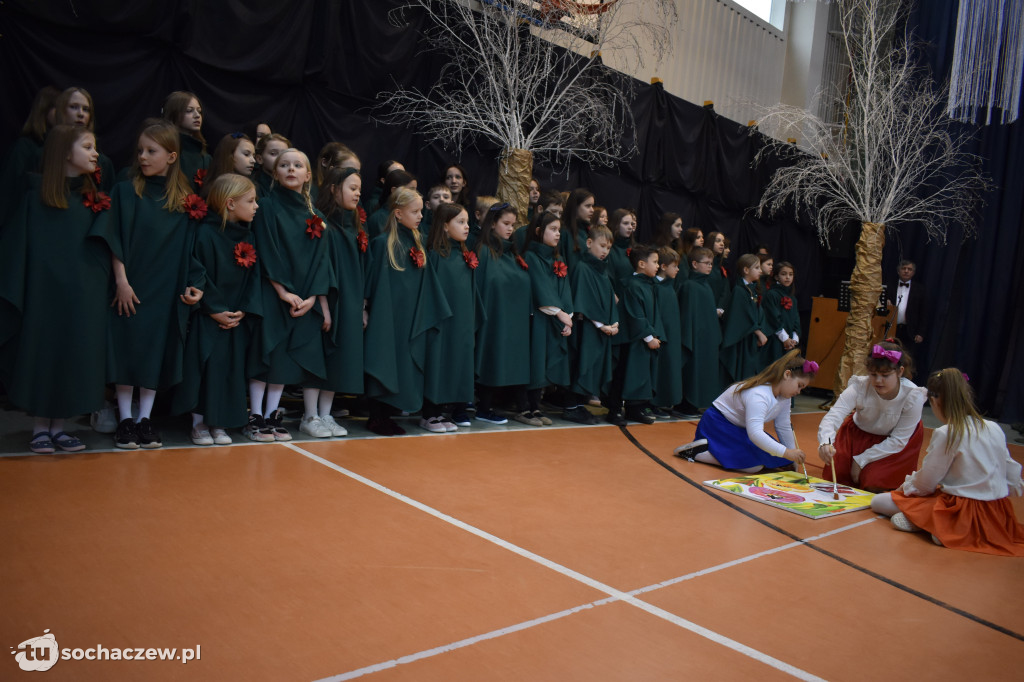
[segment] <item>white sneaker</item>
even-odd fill
[[[458,426],[450,418],[446,417],[442,417],[442,423],[446,428],[446,432],[454,432],[458,431]]]
[[[96,432],[107,434],[116,432],[118,424],[116,409],[113,405],[108,404],[99,411],[92,412],[90,416],[90,425]]]
[[[902,512],[899,512],[890,517],[891,525],[898,530],[906,532],[919,532],[921,529],[912,523]]]
[[[192,428],[190,435],[192,441],[195,445],[204,446],[213,445],[215,441],[211,435],[210,431],[205,428],[197,428]]]
[[[312,416],[310,417],[305,417],[301,420],[299,430],[304,433],[316,438],[330,438],[332,435],[331,430],[324,424],[319,416]]]
[[[441,417],[433,417],[429,419],[421,419],[419,423],[420,427],[428,431],[436,433],[443,433],[447,432],[447,428],[443,422]]]
[[[320,416],[321,423],[331,432],[331,437],[341,437],[349,435],[347,429],[338,423],[332,415]]]
[[[209,433],[213,439],[213,442],[218,445],[225,445],[230,444],[233,442],[231,438],[227,433],[225,429],[219,428],[212,428]]]

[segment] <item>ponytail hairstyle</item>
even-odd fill
[[[757,374],[737,384],[734,390],[735,393],[740,393],[751,388],[767,384],[774,385],[785,379],[785,374],[788,370],[793,376],[813,378],[819,369],[817,362],[807,360],[801,356],[799,349],[792,349]]]
[[[312,180],[308,180],[303,182],[300,192],[305,201],[307,207],[311,215],[316,216],[317,214],[313,205],[310,191],[311,189]],[[308,157],[305,153],[298,149],[291,147],[282,152],[278,157],[277,164],[286,154],[294,154],[300,156],[305,164],[306,168],[311,172],[310,165]],[[276,166],[275,168],[274,178],[276,183]]]
[[[72,95],[79,93],[83,95],[88,102],[90,110],[89,121],[84,127],[92,133],[95,129],[95,108],[90,93],[81,87],[74,86],[66,89],[58,95],[54,103],[55,119],[55,124],[70,124],[70,122],[65,120],[67,107]]]
[[[481,231],[477,251],[484,247],[488,248],[495,258],[500,258],[504,253],[505,249],[501,239],[496,236],[493,229],[494,224],[504,215],[511,214],[518,220],[518,212],[516,208],[507,202],[493,204],[488,208],[481,223]],[[510,243],[512,255],[518,255],[514,239]]]
[[[586,200],[595,196],[590,190],[580,187],[571,191],[564,205],[562,216],[563,221],[562,223],[563,233],[567,233],[571,237],[569,246],[572,250],[578,252],[580,247],[577,240],[578,226],[578,209]]]
[[[759,256],[754,254],[744,254],[737,259],[736,264],[736,273],[739,278],[745,281],[745,270],[754,266],[760,263]]]
[[[543,234],[546,229],[552,222],[559,221],[561,224],[562,234],[566,234],[565,229],[565,220],[545,211],[537,213],[532,222],[526,228],[526,238],[523,245],[523,252],[528,251],[531,243],[536,243],[543,247]],[[559,247],[556,246],[551,249],[556,260],[562,260]]]
[[[56,107],[55,102],[61,93],[54,86],[44,86],[36,95],[32,103],[29,114],[21,130],[21,134],[33,139],[41,144],[45,142],[46,135],[51,126],[48,120],[49,112],[54,111],[54,120],[56,124]]]
[[[445,228],[446,224],[457,217],[463,212],[468,212],[462,205],[455,203],[447,203],[439,206],[433,213],[433,218],[428,237],[428,249],[436,252],[441,256],[447,258],[451,252],[451,245]],[[460,244],[462,253],[466,251],[465,241]]]
[[[388,217],[382,231],[388,235],[386,243],[389,263],[392,268],[399,271],[404,271],[405,267],[401,264],[407,254],[400,253],[399,230],[403,228],[399,226],[396,214],[396,209],[403,208],[418,199],[422,201],[422,197],[417,191],[399,186],[387,201]],[[417,228],[404,228],[409,229],[413,236],[416,249],[422,252],[424,251],[420,234]]]
[[[256,148],[256,154],[262,155],[266,145],[272,141],[276,141],[284,143],[289,148],[292,146],[290,140],[285,136],[279,133],[270,133],[258,139],[255,144]]]
[[[202,106],[200,100],[195,94],[187,91],[176,91],[169,94],[165,100],[162,109],[163,118],[171,122],[175,128],[185,134],[180,127],[180,122],[187,109],[189,102],[194,98],[201,110]],[[207,153],[207,143],[200,130],[188,134],[200,142],[202,149],[202,153]]]
[[[145,135],[165,150],[176,154],[175,160],[169,164],[166,176],[166,185],[164,209],[170,212],[181,212],[185,210],[183,203],[186,197],[194,192],[180,168],[181,159],[179,129],[167,119],[150,118],[145,120],[136,140]],[[145,184],[145,177],[140,168],[137,154],[132,167],[131,183],[137,196],[142,197]]]
[[[317,156],[317,162],[313,170],[313,174],[314,181],[318,187],[322,187],[325,173],[329,170],[339,165],[345,160],[354,157],[358,160],[353,151],[344,144],[336,141],[332,141],[325,144]]]
[[[207,206],[210,212],[219,216],[221,220],[221,231],[225,228],[228,221],[228,212],[227,203],[229,199],[239,200],[251,191],[255,191],[255,185],[249,178],[235,173],[224,173],[215,178],[210,185],[206,200]]]
[[[84,136],[96,137],[86,127],[60,124],[53,127],[47,135],[44,144],[42,163],[42,181],[40,189],[40,199],[43,204],[50,207],[62,209],[68,209],[67,195],[69,190],[68,179],[65,174],[67,161],[75,144]],[[91,174],[82,174],[83,184],[81,191],[83,195],[96,191]]]
[[[900,367],[904,368],[903,376],[909,379],[913,378],[913,362],[911,357],[898,339],[892,338],[872,345],[865,360],[865,367],[869,373],[879,372],[884,373],[891,371],[899,371]]]
[[[946,418],[948,426],[948,434],[947,449],[955,448],[972,429],[977,430],[983,420],[974,403],[974,395],[966,375],[956,368],[946,368],[932,373],[927,379],[927,392],[930,399],[939,401],[941,410]]]

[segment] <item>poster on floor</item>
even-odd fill
[[[750,474],[732,478],[704,481],[704,485],[810,518],[825,518],[869,508],[873,493],[843,485],[833,486],[833,482],[813,477],[805,478],[801,472],[779,472]]]

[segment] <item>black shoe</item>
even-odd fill
[[[460,409],[452,413],[452,421],[456,426],[463,427],[471,427],[471,417],[465,409]]]
[[[581,424],[588,425],[594,424],[593,415],[585,408],[581,406],[577,406],[563,410],[563,418],[568,421]]]
[[[127,449],[139,449],[138,436],[136,426],[134,422],[130,417],[119,422],[115,434],[115,444],[118,448]]]
[[[669,411],[656,407],[649,408],[656,419],[663,420],[667,420],[673,418]]]
[[[154,428],[149,418],[143,418],[137,423],[138,442],[139,446],[143,448],[150,449],[162,447],[162,441],[159,433]]]
[[[654,424],[657,420],[650,408],[646,407],[640,408],[633,407],[635,408],[627,408],[625,415],[627,420],[633,421],[649,425]]]
[[[704,438],[676,447],[673,454],[678,457],[693,461],[698,454],[708,451],[708,441]]]
[[[605,417],[605,421],[616,426],[625,426],[629,423],[622,415],[620,412],[614,411],[609,411]]]

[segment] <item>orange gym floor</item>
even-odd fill
[[[0,457],[1,635],[11,654],[19,643],[49,630],[60,648],[200,648],[191,662],[59,660],[40,680],[142,680],[593,681],[797,679],[856,680],[913,677],[930,680],[1019,680],[1024,659],[1024,561],[937,548],[926,536],[901,533],[867,510],[818,521],[708,490],[700,481],[723,477],[722,470],[673,458],[672,448],[691,439],[696,421],[647,425],[520,429],[381,439],[360,439],[69,455]],[[796,414],[798,441],[813,444],[820,414]],[[0,680],[24,679],[13,655],[0,662]],[[1024,501],[1014,500],[1018,518],[1024,518]],[[1019,461],[1024,447],[1009,446]]]

